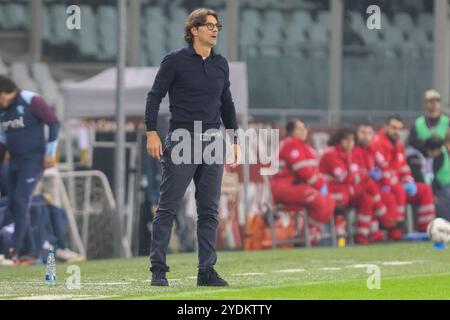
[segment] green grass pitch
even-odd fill
[[[168,275],[170,288],[150,287],[148,258],[119,259],[90,261],[77,264],[81,272],[81,288],[69,290],[66,285],[68,264],[57,264],[57,285],[50,287],[44,284],[44,274],[45,266],[10,268],[0,268],[0,299],[20,298],[25,299],[217,299],[361,299],[450,299],[450,250],[432,250],[430,242],[421,242],[338,248],[302,248],[255,252],[218,252],[219,260],[216,268],[222,276],[230,282],[230,286],[225,288],[196,288],[196,254],[172,254],[167,257],[172,270]],[[368,264],[378,265],[380,273],[380,289],[367,289],[368,278],[375,276],[366,269]]]

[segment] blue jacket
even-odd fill
[[[0,159],[2,159],[6,147],[12,158],[37,155],[42,156],[46,153],[50,155],[54,155],[56,151],[56,146],[57,136],[59,129],[59,123],[55,114],[42,97],[33,92],[20,90],[13,101],[8,107],[0,109],[0,150]],[[44,126],[49,125],[49,132],[48,143],[44,133]]]

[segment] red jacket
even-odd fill
[[[396,141],[395,144],[389,139],[383,129],[381,129],[373,140],[370,147],[374,152],[377,163],[383,172],[383,178],[382,183],[386,185],[394,185],[400,182],[410,182],[414,181],[410,168],[406,160],[405,147],[400,141]]]
[[[272,179],[289,178],[296,179],[298,182],[310,185],[318,190],[326,183],[325,179],[320,175],[318,165],[318,156],[314,149],[308,144],[298,139],[289,136],[282,140],[280,144],[279,160],[280,170]]]
[[[320,171],[329,182],[336,184],[358,185],[361,181],[359,174],[359,169],[357,164],[353,161],[352,156],[352,152],[345,152],[339,145],[328,149],[322,156],[320,163]]]
[[[376,166],[375,153],[371,147],[371,146],[364,147],[356,145],[352,152],[352,160],[358,165],[360,178],[364,181],[364,180],[369,178],[369,171]]]

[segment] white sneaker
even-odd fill
[[[0,266],[15,266],[15,264],[13,260],[5,259],[5,256],[4,255],[0,255]]]
[[[70,262],[68,263],[74,262],[78,262],[86,260],[86,257],[83,256],[66,248],[67,249],[57,249],[55,253],[56,258],[64,262]]]

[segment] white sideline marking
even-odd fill
[[[412,261],[385,261],[387,262],[383,262],[382,264],[388,266],[394,266],[409,265],[415,263]]]
[[[272,272],[281,273],[296,273],[303,272],[306,270],[304,269],[285,269],[281,270],[276,270]]]
[[[348,266],[348,267],[355,268],[367,268],[372,266],[375,264],[356,264],[352,265]]]
[[[375,265],[381,263],[382,265],[389,266],[395,266],[410,265],[418,261],[382,261],[384,262],[378,261],[380,262],[375,262],[372,264],[356,264],[348,266],[348,267],[357,268],[367,268],[373,265]]]
[[[129,282],[113,282],[97,283],[90,282],[86,283],[81,283],[81,285],[88,285],[101,286],[105,286],[124,285],[128,285],[131,283]]]
[[[88,299],[98,299],[115,297],[117,296],[104,296],[84,295],[37,295],[35,296],[27,296],[14,298],[13,300],[66,300],[71,299],[69,300]]]
[[[237,274],[233,274],[231,275],[238,276],[257,276],[266,274],[264,273],[235,273]]]
[[[187,277],[185,278],[187,279],[197,279],[197,276],[189,276]]]
[[[335,271],[342,270],[342,268],[336,267],[326,267],[322,268],[319,268],[319,270],[330,271]]]

